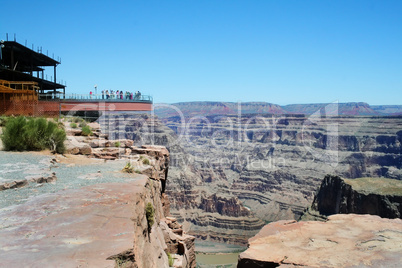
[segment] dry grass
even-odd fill
[[[366,178],[348,179],[344,179],[345,182],[353,187],[353,189],[359,192],[378,194],[385,195],[402,195],[402,181],[398,180],[383,178],[378,178],[364,177]]]

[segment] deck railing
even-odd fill
[[[152,96],[146,95],[140,95],[130,94],[129,96],[123,95],[124,96],[118,95],[108,95],[110,96],[99,94],[77,94],[73,93],[71,94],[55,93],[57,94],[51,93],[47,93],[45,94],[39,94],[39,99],[42,100],[56,101],[63,100],[70,100],[94,102],[104,101],[107,102],[152,102],[153,100]]]

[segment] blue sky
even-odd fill
[[[0,38],[4,39],[7,32],[12,40],[15,34],[19,43],[43,47],[43,52],[62,58],[62,64],[58,66],[58,80],[67,81],[67,93],[88,93],[98,84],[98,90],[104,89],[140,91],[153,96],[155,102],[208,101],[264,101],[283,105],[294,103],[319,103],[361,101],[371,104],[402,104],[402,1],[300,1],[99,1],[3,1],[0,19]]]

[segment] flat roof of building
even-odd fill
[[[56,66],[61,63],[55,60],[48,56],[41,53],[35,51],[25,46],[20,44],[15,41],[4,41],[2,50],[3,62],[2,60],[3,65],[7,66],[11,69],[15,70],[24,71],[31,70],[32,66],[34,68],[33,71],[41,70],[43,69],[38,67],[43,66]],[[17,66],[11,66],[15,64]]]

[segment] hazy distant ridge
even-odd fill
[[[184,116],[188,117],[200,115],[204,116],[213,115],[219,115],[238,114],[240,110],[242,114],[267,113],[274,114],[284,114],[289,113],[279,105],[263,102],[245,102],[241,103],[225,102],[181,102],[172,104],[172,105],[176,107],[182,112]],[[156,104],[155,112],[159,117],[164,118],[174,116],[178,116],[178,113],[174,109],[165,107],[159,107]]]
[[[240,112],[243,114],[304,114],[309,115],[325,108],[329,103],[299,104],[293,104],[282,106],[275,104],[264,102],[241,102],[243,103],[224,102],[198,101],[200,102],[183,102],[171,104],[183,113],[183,115],[187,117],[198,116],[238,114]],[[338,114],[341,115],[381,116],[386,115],[402,115],[402,105],[384,105],[370,106],[369,104],[362,102],[351,102],[347,103],[338,103]],[[155,106],[155,113],[162,118],[166,118],[179,115],[176,110],[168,107],[164,105],[160,107],[157,103]]]
[[[371,106],[372,109],[382,114],[393,115],[402,115],[402,105],[375,105]]]

